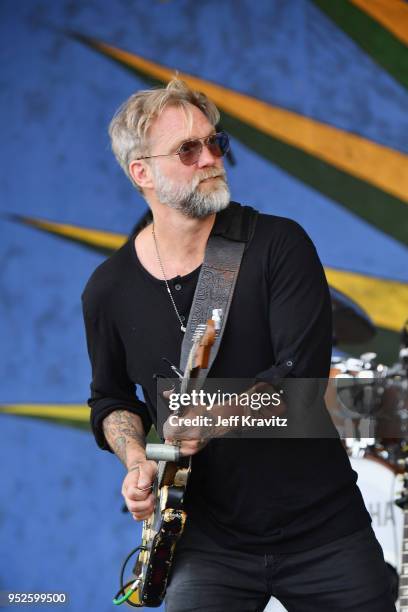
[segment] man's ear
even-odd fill
[[[143,160],[132,160],[129,165],[129,172],[132,178],[137,185],[143,190],[146,188],[153,188],[152,174],[150,166]]]

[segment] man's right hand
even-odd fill
[[[157,470],[157,463],[149,460],[141,460],[134,464],[129,466],[127,474],[123,482],[122,489],[122,494],[125,500],[126,505],[129,511],[135,520],[143,520],[149,517],[152,513],[154,509],[155,501],[152,491],[152,486],[156,476]]]

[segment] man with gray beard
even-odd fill
[[[162,370],[162,356],[178,365],[183,337],[209,235],[219,235],[231,241],[240,239],[241,205],[231,202],[222,159],[229,146],[228,135],[216,129],[220,116],[212,101],[175,78],[164,88],[137,92],[122,105],[109,125],[114,154],[133,185],[141,192],[152,212],[152,223],[142,229],[93,273],[82,296],[89,353],[92,365],[91,423],[99,447],[115,453],[127,469],[121,490],[134,520],[146,519],[154,510],[151,486],[156,474],[156,463],[145,458],[145,435],[157,420],[155,373]],[[254,612],[262,610],[273,594],[292,612],[338,611],[389,612],[394,610],[381,549],[376,541],[351,466],[339,439],[197,439],[180,440],[181,454],[192,457],[192,472],[186,496],[187,526],[177,546],[166,598],[167,612]],[[296,222],[271,215],[259,215],[253,237],[245,250],[223,339],[211,372],[211,378],[246,378],[272,383],[278,378],[328,378],[332,340],[330,296],[322,267],[310,238]],[[143,388],[144,402],[135,395],[135,384]]]
[[[151,167],[154,178],[156,182],[156,193],[160,202],[170,207],[181,211],[187,216],[194,218],[202,218],[214,213],[218,213],[229,205],[230,197],[229,189],[226,180],[226,175],[224,169],[215,169],[210,168],[202,171],[191,179],[190,183],[186,185],[179,185],[170,178],[166,178],[161,172],[158,164],[154,161]],[[197,189],[200,183],[205,180],[218,177],[224,180],[217,185],[214,185],[213,191],[206,193]]]

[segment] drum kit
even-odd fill
[[[334,422],[352,457],[371,454],[385,462],[397,470],[405,458],[405,452],[408,448],[408,320],[401,333],[401,345],[397,362],[390,366],[378,362],[376,353],[370,352],[365,353],[356,358],[338,352],[337,344],[359,344],[374,338],[375,328],[365,313],[348,298],[337,291],[332,290],[334,340],[329,383],[326,398],[326,402]]]
[[[326,405],[347,451],[352,467],[358,475],[357,482],[372,520],[372,526],[381,545],[390,574],[390,578],[395,600],[400,596],[400,610],[405,609],[405,590],[408,594],[408,560],[403,560],[402,553],[405,529],[404,550],[408,550],[408,481],[407,475],[408,455],[408,320],[401,334],[401,346],[397,362],[391,366],[379,363],[375,353],[364,353],[358,359],[338,351],[338,344],[347,345],[366,343],[376,335],[375,327],[365,312],[350,299],[338,291],[331,289],[333,320],[333,351],[329,381],[326,393]],[[285,612],[285,607],[272,597],[264,612]]]
[[[382,547],[395,589],[395,600],[398,595],[398,577],[401,572],[402,545],[404,526],[404,511],[396,503],[401,496],[403,488],[408,454],[408,320],[401,333],[401,344],[397,361],[391,367],[378,362],[376,353],[364,353],[358,359],[338,352],[337,344],[360,344],[374,338],[375,328],[366,314],[347,297],[336,291],[331,290],[333,310],[334,344],[329,383],[326,395],[326,404],[347,450],[352,467],[358,474],[358,484],[373,522],[372,526]]]

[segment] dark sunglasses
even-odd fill
[[[168,154],[157,155],[142,157],[138,158],[139,160],[176,155],[178,155],[182,163],[187,166],[192,165],[197,162],[202,152],[204,146],[206,146],[212,155],[216,157],[221,157],[227,153],[230,147],[228,134],[222,131],[207,137],[189,140],[182,143],[176,152]]]

